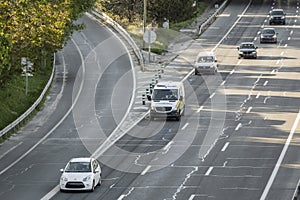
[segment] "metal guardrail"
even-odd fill
[[[215,21],[216,16],[224,10],[226,6],[229,1],[227,0],[225,0],[221,6],[203,23],[201,25],[199,28],[199,30],[198,34],[200,35],[211,23]]]
[[[96,9],[92,11],[92,14],[97,17],[104,21],[110,25],[118,31],[118,33],[120,33],[130,45],[133,49],[133,50],[139,61],[140,67],[141,65],[141,70],[144,71],[144,61],[143,56],[139,47],[125,29],[115,21],[108,16],[104,13],[101,12]]]
[[[55,68],[55,54],[54,57],[53,64],[52,73],[48,81],[48,82],[42,92],[40,96],[39,97],[30,108],[14,121],[3,129],[1,130],[0,131],[0,137],[2,137],[6,135],[9,132],[16,127],[26,119],[36,108],[39,105],[43,98],[50,86],[54,76]]]

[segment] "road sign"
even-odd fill
[[[150,30],[146,30],[143,36],[143,40],[147,43],[150,44],[154,42],[156,40],[157,36],[155,32]]]

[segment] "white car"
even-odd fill
[[[85,190],[94,191],[94,190],[97,185],[101,185],[101,168],[97,160],[93,158],[72,158],[68,163],[64,169],[59,169],[62,173],[60,180],[60,189],[61,191],[70,190]]]
[[[200,52],[198,55],[194,65],[195,75],[208,73],[212,73],[215,74],[218,70],[217,60],[215,54],[212,52]]]

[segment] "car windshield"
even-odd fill
[[[272,11],[271,14],[274,15],[283,15],[284,14],[283,11]]]
[[[241,44],[240,48],[243,49],[251,49],[255,48],[254,45],[255,44]]]
[[[67,167],[66,166],[65,172],[73,172],[71,173],[77,172],[81,173],[82,172],[91,172],[91,167],[90,162],[70,162]]]
[[[202,63],[213,62],[214,61],[213,56],[202,56],[200,57],[199,57],[197,62]]]
[[[178,100],[178,90],[176,89],[155,89],[153,95],[153,100]]]
[[[264,29],[262,33],[265,34],[275,34],[275,31],[271,29],[266,29],[265,31]]]

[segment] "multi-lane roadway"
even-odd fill
[[[186,111],[180,122],[159,120],[151,121],[147,118],[143,119],[101,155],[95,155],[102,164],[103,182],[93,193],[81,192],[60,192],[58,187],[59,171],[71,157],[88,156],[100,146],[122,120],[132,102],[132,95],[135,89],[136,78],[133,72],[132,62],[122,42],[104,26],[85,16],[82,20],[88,25],[82,33],[76,33],[63,51],[57,54],[58,62],[56,81],[43,110],[26,126],[16,135],[2,144],[0,151],[0,199],[7,199],[135,199],[187,199],[191,200],[208,199],[270,199],[275,200],[292,199],[300,174],[299,167],[300,159],[298,147],[299,143],[300,75],[299,8],[300,0],[283,1],[263,0],[232,0],[224,11],[209,28],[184,51],[180,56],[167,66],[166,71],[179,71],[182,75],[168,75],[163,78],[169,80],[184,81],[186,92]],[[287,14],[286,25],[272,25],[278,33],[278,44],[259,44],[259,31],[264,27],[268,27],[268,12],[274,7],[283,8]],[[192,72],[187,76],[183,73],[192,70],[193,60],[199,51],[214,51],[218,59],[219,73],[215,75],[194,76]],[[238,59],[237,47],[240,43],[253,41],[258,47],[258,59]]]

